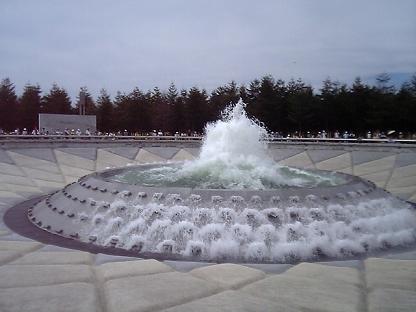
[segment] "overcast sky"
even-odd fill
[[[416,0],[272,0],[268,1],[218,0],[112,1],[106,0],[37,1],[0,0],[0,78],[10,77],[19,93],[26,83],[39,83],[46,92],[54,82],[66,88],[73,99],[84,84],[95,95],[104,87],[114,96],[117,90],[129,92],[135,85],[145,90],[158,86],[165,90],[172,81],[181,89],[196,86],[210,90],[232,80],[242,84],[271,73],[275,78],[287,79],[300,77],[317,88],[327,76],[348,83],[358,75],[367,80],[382,72],[390,72],[395,80],[401,80],[416,72]]]

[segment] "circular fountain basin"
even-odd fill
[[[341,258],[361,255],[385,248],[410,245],[415,241],[416,212],[409,204],[394,197],[371,182],[347,174],[313,170],[313,174],[335,177],[336,182],[331,185],[307,186],[284,186],[260,190],[246,189],[221,189],[203,188],[190,185],[185,187],[158,185],[149,186],[149,183],[131,183],[121,182],[120,177],[129,172],[137,172],[161,168],[161,165],[143,165],[132,167],[108,170],[88,175],[52,194],[29,208],[27,216],[34,225],[51,234],[107,248],[122,248],[140,256],[147,253],[163,255],[163,258],[218,261],[261,262],[293,262],[303,260],[318,260],[324,258]]]

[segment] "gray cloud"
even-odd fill
[[[188,88],[194,85],[209,89],[233,80],[243,84],[269,73],[278,78],[301,77],[316,87],[328,76],[347,82],[351,81],[355,76],[370,77],[384,71],[404,74],[416,72],[416,24],[414,20],[416,5],[414,0],[391,1],[387,0],[347,1],[328,0],[316,1],[303,0],[259,1],[163,1],[84,1],[80,0],[64,1],[33,1],[5,0],[0,2],[0,77],[10,77],[20,90],[26,82],[39,83],[46,91],[54,81],[67,88],[73,98],[81,85],[87,85],[95,95],[102,86],[106,88],[114,95],[117,90],[130,91],[135,85],[147,90],[155,85],[165,88],[173,81],[180,87]]]

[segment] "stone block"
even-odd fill
[[[287,166],[290,166],[302,168],[311,167],[311,169],[314,165],[310,158],[306,152],[301,152],[303,153],[300,153],[280,161],[279,160],[279,164]]]
[[[16,251],[22,253],[27,253],[35,250],[42,247],[43,246],[41,243],[28,241],[0,241],[0,251]]]
[[[93,275],[89,266],[83,265],[5,265],[0,267],[0,288],[38,286],[67,283],[76,282],[91,282],[93,279]]]
[[[180,149],[176,147],[147,147],[144,149],[151,153],[157,155],[162,158],[167,160],[172,158],[175,154],[177,154]]]
[[[134,160],[138,152],[139,148],[135,147],[115,147],[111,148],[105,148],[104,150],[108,151],[112,153],[129,159]]]
[[[107,300],[108,312],[130,312],[153,311],[171,307],[203,297],[210,296],[220,290],[213,284],[185,273],[171,272],[167,273],[137,276],[112,280],[105,282],[105,292]]]
[[[312,263],[301,263],[291,268],[284,273],[287,276],[305,278],[310,278],[319,281],[323,282],[327,281],[345,283],[358,286],[360,287],[363,286],[359,271],[354,268],[334,266],[329,266]]]
[[[378,288],[374,290],[368,294],[368,312],[393,312],[397,311],[404,312],[414,312],[416,307],[416,292],[403,290]]]
[[[251,268],[240,265],[225,263],[227,264],[221,264],[210,266],[208,266],[192,270],[190,273],[194,276],[216,284],[217,285],[223,288],[238,288],[242,286],[261,279],[267,275],[264,272]]]
[[[195,262],[191,261],[182,261],[168,260],[164,260],[163,263],[170,266],[172,268],[176,271],[183,272],[188,272],[194,269],[209,266],[214,265],[213,263],[198,261]]]
[[[70,252],[64,252],[42,251],[27,254],[13,262],[9,265],[45,265],[68,264],[91,264],[93,259],[91,253],[74,251]]]
[[[181,149],[170,159],[173,161],[182,161],[191,160],[195,159],[195,156],[191,153],[185,149]]]
[[[177,306],[162,311],[165,312],[227,312],[231,311],[248,312],[267,312],[271,311],[276,312],[282,311],[287,312],[295,312],[300,311],[295,308],[283,304],[252,296],[236,291],[226,291],[219,294],[211,296]]]
[[[336,311],[343,312],[351,312],[360,311],[364,309],[363,295],[363,291],[360,287],[347,283],[340,282],[340,280],[329,277],[321,278],[317,279],[300,276],[289,276],[287,272],[280,275],[276,275],[251,284],[243,288],[242,291],[251,295],[265,299],[303,311],[326,312],[332,312]]]
[[[96,293],[93,285],[84,283],[68,283],[68,284],[48,286],[40,286],[17,288],[2,289],[0,292],[0,310],[3,312],[53,312],[57,311],[62,312],[90,312],[99,311],[98,301],[96,297]]]
[[[87,175],[93,172],[93,171],[75,167],[71,167],[66,165],[62,165],[61,163],[60,168],[61,170],[63,175],[66,176],[70,176],[79,178],[79,177]]]
[[[396,163],[396,167],[402,167],[416,164],[416,153],[414,152],[403,152],[397,155]]]
[[[13,159],[16,164],[21,167],[31,168],[35,169],[42,170],[54,173],[59,173],[59,170],[55,162],[50,161],[36,158],[11,151],[8,151],[9,156]]]
[[[116,262],[135,261],[142,259],[140,258],[123,256],[111,255],[98,253],[95,257],[95,265],[100,265],[105,263]]]
[[[365,275],[367,283],[367,287],[371,290],[378,288],[389,288],[406,290],[411,291],[416,291],[416,260],[398,260],[374,258],[365,259]]]
[[[77,147],[75,148],[63,148],[55,149],[55,153],[59,150],[65,153],[67,153],[73,155],[78,156],[82,158],[95,161],[96,160],[97,152],[96,148],[92,147],[79,148]]]
[[[30,157],[51,162],[55,162],[55,157],[53,152],[52,149],[46,148],[40,148],[36,147],[34,148],[25,148],[13,149],[9,150],[9,151]]]
[[[358,165],[354,165],[353,170],[354,174],[360,176],[367,175],[384,171],[391,170],[393,169],[395,162],[395,155],[394,155],[392,156],[391,156],[375,160],[363,163]]]
[[[11,261],[12,261],[17,258],[21,256],[21,255],[19,252],[15,251],[0,251],[0,265],[2,265]]]
[[[276,148],[270,147],[268,150],[268,154],[277,162],[288,158],[301,153],[305,150],[302,148],[296,149],[280,148]]]
[[[173,270],[168,266],[156,260],[150,259],[148,260],[129,261],[119,262],[112,262],[103,264],[97,267],[97,271],[101,273],[103,278],[107,280],[124,277],[134,276],[141,275],[146,275],[160,273],[169,272]]]
[[[149,163],[164,162],[167,161],[163,158],[144,149],[140,149],[135,159],[138,163]]]
[[[316,168],[324,170],[330,170],[334,171],[339,170],[345,168],[352,167],[351,156],[349,153],[344,153],[344,154],[331,158],[325,160],[318,163],[315,163],[316,167]]]
[[[93,171],[95,168],[95,160],[91,160],[83,157],[81,157],[63,152],[58,150],[55,150],[55,154],[59,165],[61,166],[63,165],[74,168],[78,168],[86,170]]]
[[[26,174],[29,178],[43,180],[54,182],[64,182],[64,180],[62,174],[55,173],[49,172],[46,170],[42,169],[22,167],[22,169]]]
[[[102,149],[98,149],[97,152],[96,170],[102,170],[107,168],[108,167],[123,167],[130,163],[134,163],[134,161],[129,159],[112,153],[104,150]]]
[[[357,150],[352,151],[352,156],[353,164],[355,165],[359,165],[364,163],[371,162],[376,160],[394,155],[394,153],[390,152],[386,152],[368,151],[359,149]]]
[[[13,164],[9,164],[1,163],[0,161],[0,172],[1,174],[17,176],[21,176],[25,177],[25,175],[19,167]]]

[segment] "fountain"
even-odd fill
[[[305,260],[319,260],[325,258],[348,258],[367,254],[388,248],[414,244],[416,237],[416,213],[411,205],[397,198],[370,182],[354,176],[341,173],[293,168],[277,165],[267,153],[267,131],[258,123],[248,118],[244,110],[244,105],[241,101],[236,105],[225,110],[223,119],[208,125],[199,157],[195,160],[181,163],[149,164],[107,170],[86,176],[41,200],[28,210],[28,218],[35,225],[52,234],[97,246],[126,249],[139,256],[147,254],[176,258],[221,261],[264,262],[291,262]]]

